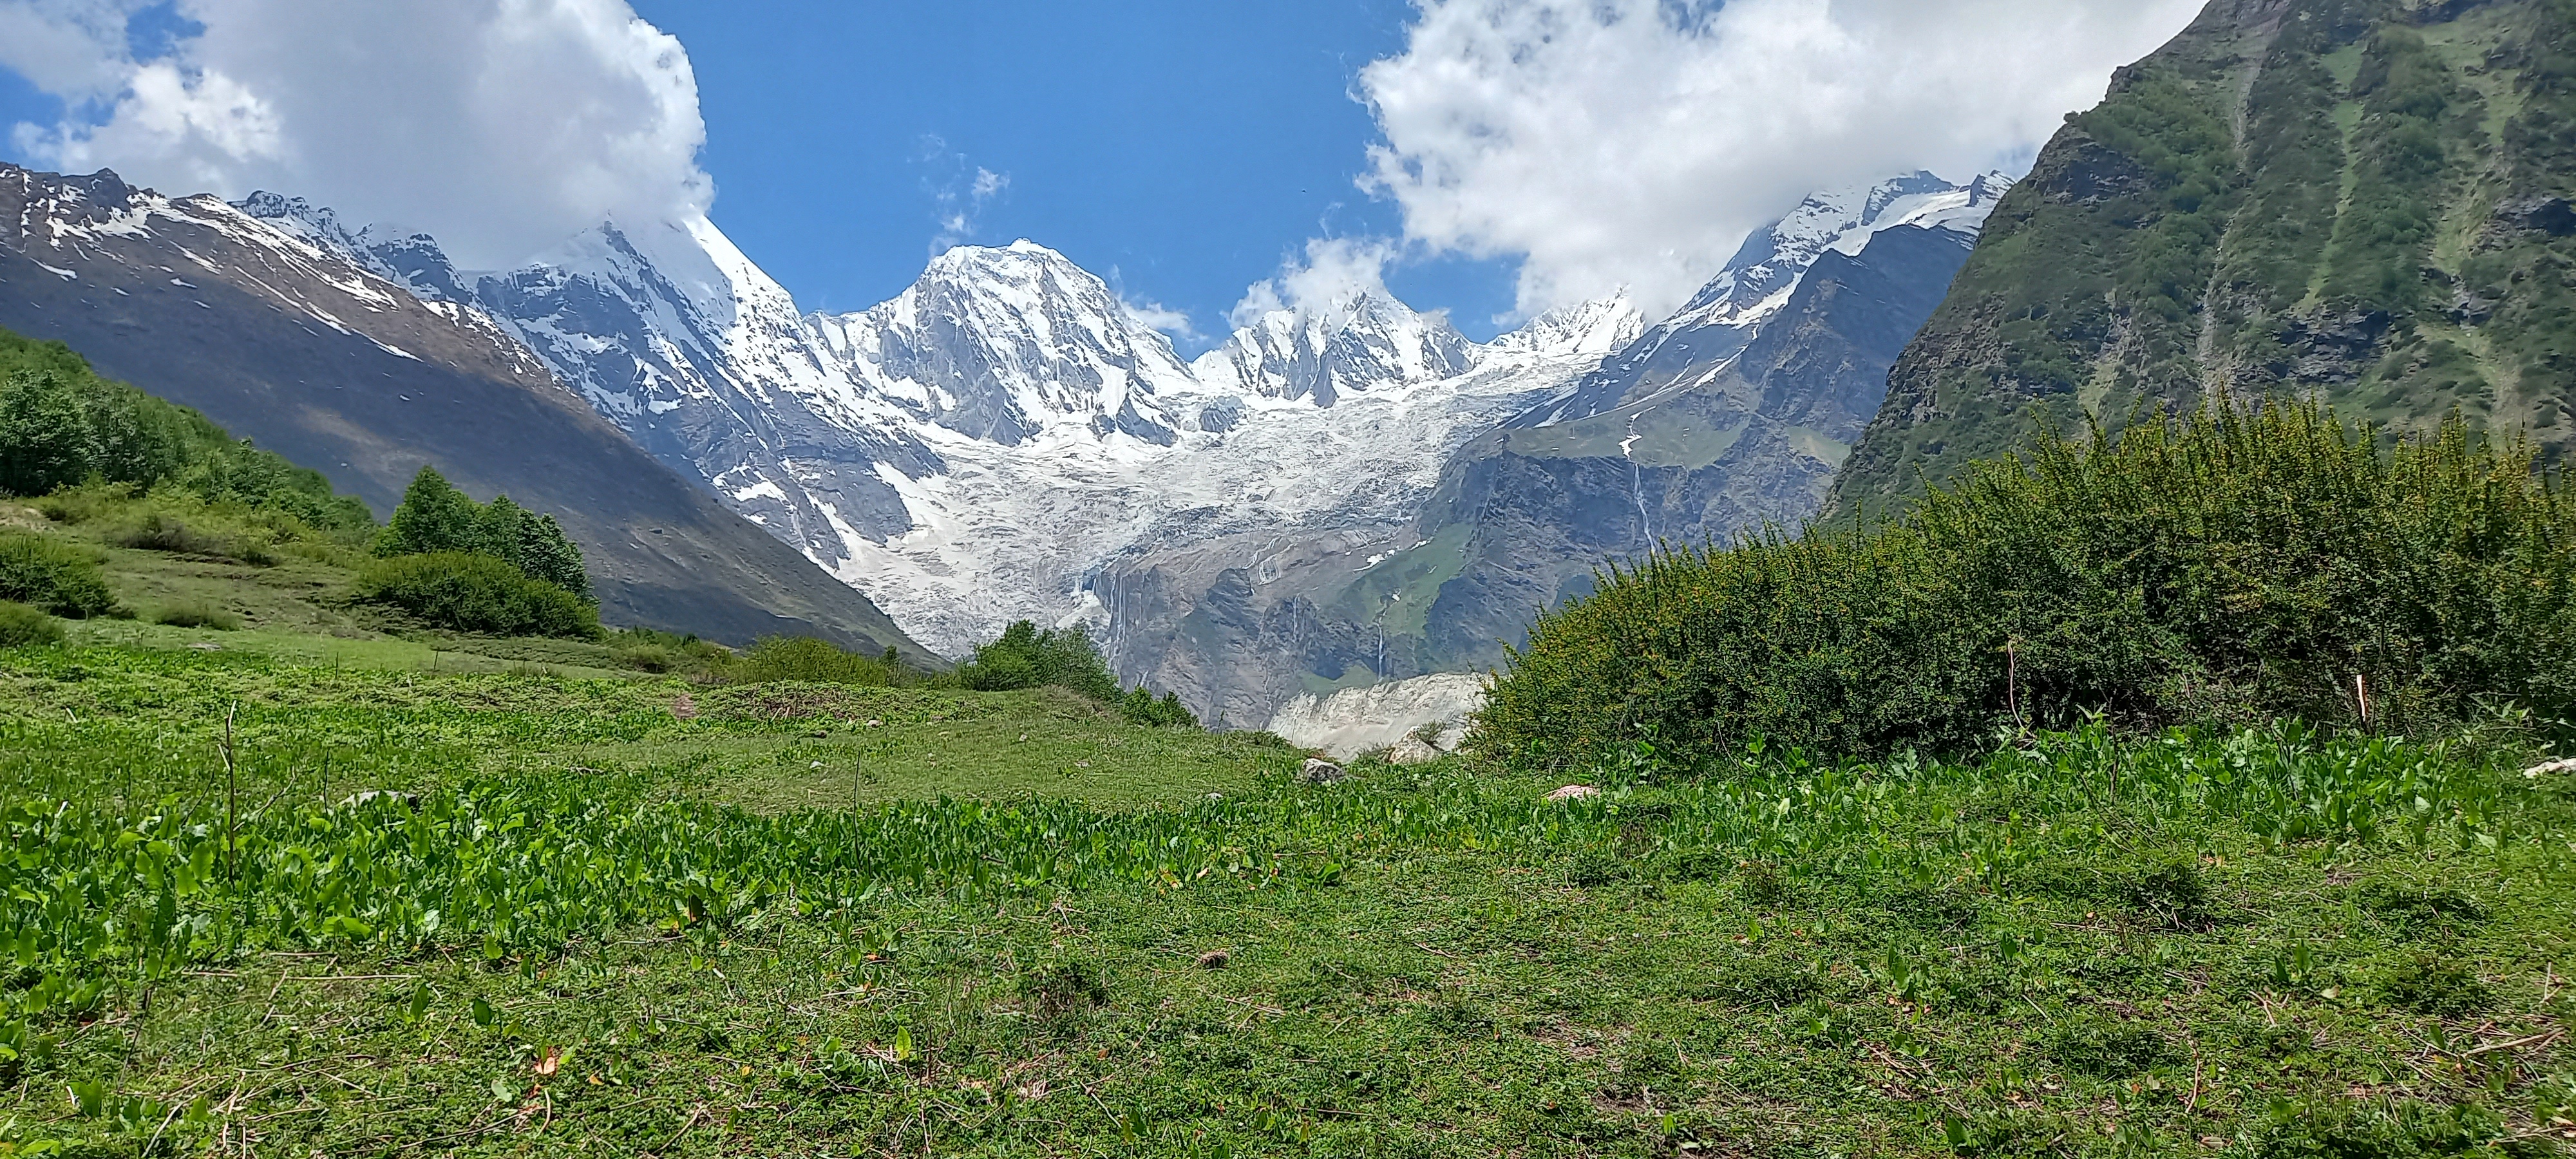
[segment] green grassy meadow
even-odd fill
[[[1961,759],[1837,760],[1755,744],[1685,762],[1642,743],[1547,765],[1454,757],[1407,769],[1364,760],[1339,784],[1300,781],[1301,753],[1266,735],[1149,727],[1064,688],[993,692],[646,675],[611,641],[498,639],[424,630],[349,598],[356,551],[329,538],[263,540],[245,515],[152,495],[0,509],[10,528],[94,550],[126,616],[66,622],[63,644],[0,650],[0,1157],[255,1155],[1866,1156],[2563,1155],[2576,1128],[2576,772],[2527,776],[2548,730],[2506,713],[2437,741],[2307,731],[2006,733]],[[131,531],[165,501],[160,539]]]
[[[1458,762],[1404,769],[1364,763],[1341,785],[1297,782],[1297,753],[1248,736],[1139,728],[1062,691],[986,693],[421,670],[242,648],[208,652],[130,642],[0,652],[0,956],[13,963],[0,1030],[0,1154],[1305,1155],[2413,1155],[2562,1153],[2571,1126],[2576,775],[2527,776],[2508,732],[2448,745],[2287,734],[2029,737],[1976,762],[1825,763],[1758,751],[1685,777],[1647,749],[1547,780]],[[1543,799],[1568,779],[1604,789],[1589,801]]]

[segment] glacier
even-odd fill
[[[1214,543],[1275,543],[1277,556],[1328,542],[1337,556],[1390,558],[1418,546],[1403,539],[1452,454],[1486,431],[1581,418],[1634,396],[1641,372],[1683,383],[1741,350],[1825,252],[1858,253],[1876,233],[1904,225],[1972,231],[2010,181],[1996,173],[1957,186],[1927,173],[1814,196],[1749,241],[1681,311],[1652,325],[1624,294],[1551,312],[1489,342],[1469,341],[1445,318],[1375,293],[1260,316],[1193,361],[1180,358],[1167,337],[1133,317],[1107,282],[1035,241],[945,251],[897,298],[854,313],[806,312],[708,219],[596,226],[515,271],[459,271],[427,236],[348,227],[326,208],[266,193],[235,203],[242,215],[324,248],[444,309],[473,312],[524,344],[559,380],[646,449],[883,607],[917,641],[956,657],[1018,618],[1098,629],[1123,673],[1152,671],[1155,658],[1121,652],[1117,593],[1100,589],[1107,564]]]

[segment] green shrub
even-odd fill
[[[98,558],[86,549],[45,536],[0,531],[0,599],[26,603],[61,617],[77,619],[110,614],[117,604],[102,575]]]
[[[895,683],[898,670],[876,658],[846,651],[824,640],[808,637],[770,636],[759,640],[726,670],[727,679],[740,683],[763,683],[789,681],[842,684],[869,687],[886,687]]]
[[[242,622],[239,616],[229,611],[207,603],[195,602],[164,607],[151,617],[152,622],[163,625],[184,628],[204,628],[222,631],[235,631],[241,628]]]
[[[58,622],[41,610],[16,602],[0,601],[0,648],[15,648],[55,644],[63,641],[64,633]]]
[[[1121,714],[1128,723],[1148,727],[1196,728],[1200,723],[1181,701],[1176,693],[1167,693],[1158,699],[1141,684],[1125,694],[1120,701]]]
[[[109,536],[109,541],[119,546],[136,549],[237,559],[256,564],[274,563],[273,556],[255,546],[231,537],[195,528],[178,518],[159,512],[146,515],[138,525],[121,530]]]
[[[458,553],[435,553],[374,561],[361,570],[354,589],[359,600],[398,608],[435,627],[494,635],[593,638],[602,634],[594,606],[554,585],[531,579],[504,561],[487,556]]]
[[[504,560],[527,576],[587,599],[590,593],[583,557],[552,516],[529,512],[501,494],[488,504],[480,504],[445,480],[435,469],[424,466],[407,489],[404,498],[373,546],[376,555],[384,557],[441,553],[473,553]]]
[[[2326,411],[2297,403],[2238,409],[2222,402],[2185,420],[2135,422],[2116,437],[2037,437],[2025,456],[1980,464],[1884,529],[1765,533],[1730,549],[1673,550],[1600,578],[1596,594],[1540,617],[1525,648],[1510,655],[1470,743],[1485,754],[1525,760],[1582,759],[1645,738],[1686,759],[1734,749],[1758,738],[1831,752],[1880,753],[1913,746],[1956,750],[1989,742],[1998,728],[2063,726],[2099,712],[2126,726],[2286,717],[2387,731],[2432,731],[2512,701],[2549,721],[2576,715],[2576,514],[2525,448],[2474,442],[2456,416],[2435,436],[2382,448],[2374,431],[2351,432]]]
[[[1052,685],[1064,687],[1105,703],[1118,703],[1122,699],[1118,681],[1081,624],[1062,629],[1039,630],[1031,621],[1014,622],[999,639],[977,648],[971,661],[959,667],[956,678],[964,687],[982,691],[1004,691]]]
[[[627,627],[610,632],[607,642],[617,663],[623,666],[654,673],[714,674],[729,669],[737,658],[723,646],[702,640],[693,634],[685,635],[638,627]]]

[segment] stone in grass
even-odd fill
[[[1597,787],[1586,785],[1567,785],[1549,793],[1546,799],[1552,802],[1564,802],[1595,797],[1601,792]]]
[[[2576,757],[2550,761],[2525,770],[2523,775],[2530,779],[2559,774],[2576,773]]]
[[[1327,784],[1345,780],[1348,774],[1341,765],[1319,757],[1310,757],[1303,764],[1299,776],[1305,782],[1317,784]]]
[[[1432,763],[1446,754],[1421,738],[1409,736],[1391,748],[1386,757],[1389,764],[1400,766],[1414,766]]]

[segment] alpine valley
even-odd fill
[[[11,170],[26,215],[8,273],[96,289],[95,265],[142,273],[171,320],[223,330],[236,314],[259,315],[269,346],[334,343],[408,372],[549,378],[662,465],[847,585],[929,651],[957,657],[1016,619],[1090,626],[1123,679],[1173,691],[1211,722],[1258,725],[1297,695],[1493,665],[1539,610],[1587,589],[1603,560],[1808,518],[1883,398],[1888,368],[1939,303],[2009,179],[1993,173],[1960,186],[1926,173],[1814,196],[1760,232],[1679,313],[1651,324],[1623,295],[1551,312],[1486,344],[1469,341],[1444,318],[1373,293],[1259,318],[1192,362],[1134,317],[1103,280],[1037,243],[949,250],[896,299],[854,314],[807,313],[708,221],[600,225],[517,271],[459,271],[431,237],[355,226],[306,201],[260,193],[234,204],[128,190],[110,174],[74,179]],[[337,376],[288,407],[222,406],[216,397],[181,397],[262,443],[296,447],[303,427],[365,431],[398,383],[388,371]],[[38,337],[105,338],[66,322],[137,306],[125,287],[115,299],[0,318]],[[335,443],[305,460],[366,476],[356,491],[384,505],[398,470],[360,471]],[[588,549],[639,538],[607,521],[572,528]],[[103,365],[153,390],[170,367]],[[232,295],[167,293],[202,277],[244,290]],[[547,487],[523,472],[489,481],[542,497]],[[279,285],[281,262],[332,292]],[[182,219],[226,244],[194,244],[171,227]],[[843,633],[892,642],[885,627]],[[504,457],[543,462],[533,445]],[[378,334],[388,315],[411,329]]]

